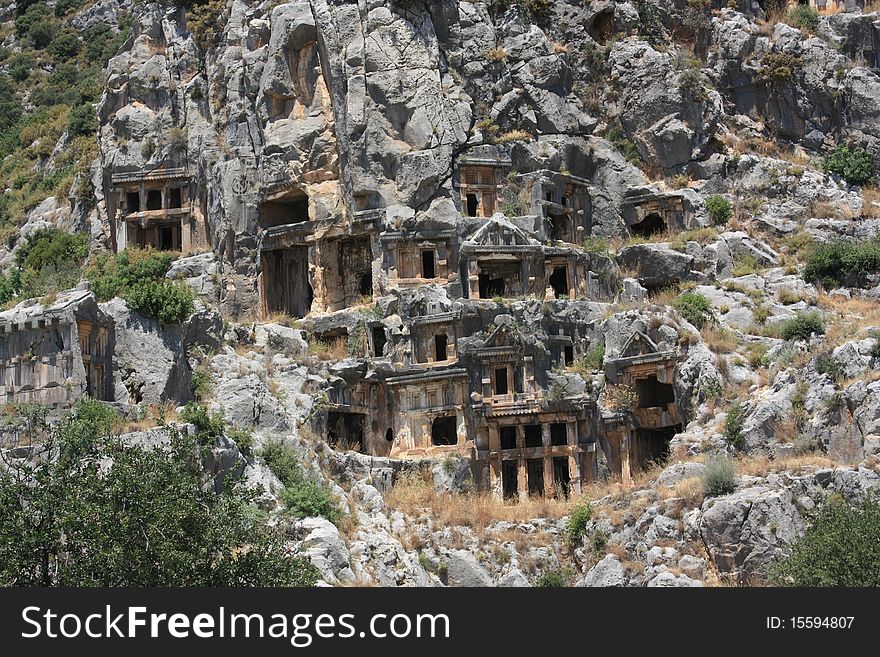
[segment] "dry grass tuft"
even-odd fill
[[[540,497],[530,498],[524,502],[513,503],[500,500],[486,493],[455,495],[434,492],[430,474],[419,472],[405,473],[386,495],[385,500],[389,507],[414,517],[426,514],[431,517],[436,528],[466,526],[471,528],[477,533],[481,533],[490,525],[498,521],[526,522],[536,518],[560,518],[569,514],[573,502]]]
[[[717,354],[724,354],[731,353],[737,349],[738,345],[736,334],[732,331],[723,327],[713,324],[708,324],[699,331],[709,349]]]

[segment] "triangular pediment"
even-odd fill
[[[645,334],[639,331],[635,331],[628,339],[621,350],[620,357],[625,358],[643,355],[658,353],[659,350],[656,344]]]

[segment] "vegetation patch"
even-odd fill
[[[710,301],[703,295],[696,292],[689,291],[681,294],[674,302],[674,307],[684,319],[698,328],[701,328],[712,319],[712,307]]]
[[[818,312],[801,313],[793,318],[781,323],[779,329],[781,337],[786,340],[799,341],[808,341],[813,334],[821,335],[825,332],[823,320]]]
[[[332,496],[328,487],[323,484],[308,479],[304,473],[300,459],[294,448],[288,444],[279,439],[266,442],[259,454],[284,486],[280,497],[291,514],[296,518],[315,517],[323,517],[334,523],[340,521],[341,515],[336,502]]]
[[[722,454],[711,458],[706,461],[706,469],[701,476],[703,487],[703,492],[706,497],[717,496],[732,493],[735,489],[736,477],[737,475],[734,461],[726,455]]]
[[[0,586],[232,586],[314,586],[320,575],[306,558],[289,555],[283,526],[270,527],[255,505],[256,493],[229,477],[220,491],[216,493],[213,476],[203,470],[195,438],[172,430],[167,444],[151,448],[129,444],[111,431],[115,414],[102,404],[86,399],[66,418],[54,427],[40,426],[43,432],[35,447],[37,459],[14,460],[0,471]]]
[[[875,548],[880,542],[880,503],[875,495],[856,505],[851,505],[840,499],[831,498],[827,501],[804,535],[792,545],[791,554],[775,564],[771,571],[771,581],[778,585],[809,587],[837,586],[842,587],[875,587],[880,585],[880,552]]]
[[[835,240],[829,243],[816,245],[810,250],[804,272],[804,279],[809,282],[819,282],[829,287],[842,286],[863,287],[869,284],[871,276],[880,272],[880,238],[876,237],[870,240],[861,241],[849,240]]]
[[[825,170],[839,176],[852,185],[865,185],[874,181],[876,176],[875,165],[872,157],[866,150],[859,148],[850,148],[846,146],[841,146],[823,159],[822,165]]]

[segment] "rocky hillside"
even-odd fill
[[[331,585],[422,586],[689,586],[763,584],[828,504],[858,504],[880,485],[880,15],[876,6],[824,14],[779,0],[518,0],[468,1],[21,0],[0,6],[0,236],[0,325],[48,331],[81,305],[109,337],[96,352],[78,316],[82,363],[53,383],[49,365],[28,384],[11,370],[48,352],[41,340],[2,343],[8,402],[0,438],[15,453],[30,403],[49,407],[60,417],[85,393],[106,401],[125,419],[118,429],[131,444],[162,444],[170,425],[214,426],[210,471],[260,487],[259,505]],[[527,431],[506,447],[492,420],[503,402],[551,427],[530,444]],[[510,382],[499,383],[498,355],[509,352]],[[650,360],[654,389],[643,388],[640,357]]]

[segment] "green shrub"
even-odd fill
[[[253,449],[254,439],[252,429],[237,427],[228,427],[226,431],[226,436],[235,442],[241,452],[249,452]]]
[[[284,486],[280,496],[289,511],[298,518],[321,516],[335,523],[340,517],[340,512],[327,486],[306,479],[298,452],[289,444],[280,439],[274,439],[264,443],[259,453],[268,467],[278,478]]]
[[[535,587],[561,588],[570,586],[574,576],[573,569],[566,567],[544,571],[535,581]]]
[[[735,490],[736,475],[736,468],[732,459],[725,455],[718,455],[707,460],[705,464],[707,468],[701,476],[704,495],[707,497],[729,494]]]
[[[28,31],[28,37],[35,48],[41,50],[47,48],[51,43],[56,31],[56,24],[49,20],[38,20],[31,25]]]
[[[587,253],[597,255],[608,256],[610,252],[610,246],[607,240],[599,236],[589,236],[584,241],[582,245],[583,250]]]
[[[770,569],[770,580],[776,584],[805,587],[833,586],[842,587],[880,587],[880,552],[877,548],[880,543],[880,503],[875,495],[852,507],[841,500],[829,500],[822,508],[805,534],[792,545],[791,554],[781,560]]]
[[[54,11],[55,15],[59,17],[63,16],[76,10],[83,6],[87,0],[57,0]]]
[[[600,553],[604,553],[608,542],[608,536],[605,531],[599,528],[593,530],[590,536],[590,546],[594,553],[598,554]]]
[[[151,250],[127,249],[114,256],[101,255],[86,269],[85,276],[90,282],[99,301],[107,301],[117,296],[123,296],[128,289],[142,282],[162,280],[178,254],[167,252],[158,252]]]
[[[835,240],[826,244],[815,245],[809,253],[804,271],[804,279],[809,282],[820,282],[829,287],[838,286],[865,286],[869,281],[869,276],[880,272],[880,237],[865,241]]]
[[[819,15],[816,9],[805,4],[797,4],[789,10],[787,17],[787,22],[794,27],[811,32],[815,32],[818,28],[819,24]]]
[[[868,152],[860,148],[851,149],[846,146],[839,146],[836,150],[823,159],[822,165],[824,169],[839,176],[852,185],[863,185],[871,183],[876,176],[874,161]]]
[[[195,295],[191,288],[184,283],[164,279],[157,281],[144,281],[135,284],[124,293],[124,297],[130,308],[144,315],[154,318],[163,323],[178,323],[186,319],[193,312]]]
[[[605,135],[605,138],[614,145],[617,150],[621,152],[628,161],[637,165],[641,160],[638,148],[634,142],[626,136],[626,134],[618,117],[610,123]]]
[[[604,340],[594,345],[584,356],[582,360],[585,367],[592,371],[601,369],[604,364],[604,359],[606,351],[606,346]]]
[[[88,253],[88,235],[84,233],[73,234],[55,228],[37,229],[17,251],[13,270],[8,281],[16,293],[25,298],[31,298],[71,288],[80,282],[82,274],[82,264]]]
[[[187,27],[192,34],[195,42],[201,49],[206,51],[216,44],[222,33],[222,24],[219,19],[226,9],[226,0],[203,0],[197,3],[191,3],[187,10]]]
[[[213,414],[203,405],[191,402],[185,405],[181,415],[183,421],[194,425],[197,431],[198,440],[202,444],[211,444],[215,442],[217,438],[223,436],[227,426],[222,412]]]
[[[317,517],[322,517],[334,523],[340,519],[340,512],[328,488],[310,480],[303,480],[285,488],[281,493],[281,498],[287,508],[296,518]]]
[[[61,62],[75,58],[81,48],[81,43],[76,33],[71,30],[64,30],[52,38],[48,51],[56,61]]]
[[[213,389],[213,378],[211,373],[207,367],[201,366],[192,371],[191,382],[191,389],[194,396],[198,399],[202,399],[209,395]]]
[[[725,197],[716,194],[709,197],[706,201],[707,210],[710,218],[715,225],[726,224],[732,216],[733,210],[731,202]]]
[[[264,443],[259,453],[266,464],[284,486],[290,486],[303,479],[303,474],[299,456],[292,446],[280,439],[271,439]]]
[[[802,313],[791,319],[787,320],[781,324],[780,331],[781,337],[786,340],[809,340],[812,334],[820,335],[824,334],[824,324],[820,314],[816,312]]]
[[[744,415],[744,409],[740,403],[735,403],[729,410],[726,417],[723,434],[728,443],[736,449],[743,449],[745,442],[742,430],[745,418]]]
[[[71,109],[68,118],[68,129],[71,136],[84,135],[92,135],[97,131],[98,123],[94,108],[89,104],[84,104]]]
[[[576,505],[572,510],[571,513],[565,524],[565,535],[570,545],[575,546],[579,546],[582,542],[587,526],[592,516],[592,508],[588,501],[587,503]]]
[[[816,369],[818,373],[828,375],[833,382],[837,382],[843,377],[843,369],[830,352],[829,353],[821,354],[816,358]]]
[[[698,328],[702,328],[712,317],[711,313],[712,307],[708,299],[702,294],[695,292],[684,292],[674,301],[674,306],[684,319]]]

